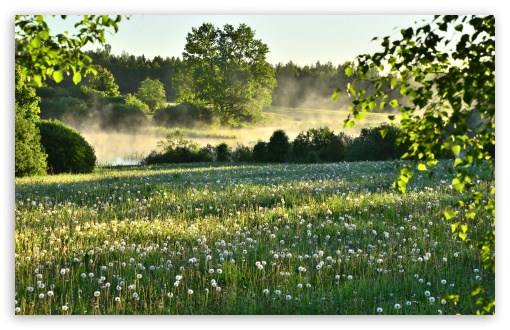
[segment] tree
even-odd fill
[[[137,93],[135,93],[135,97],[143,102],[148,105],[149,109],[153,112],[166,104],[166,95],[163,84],[157,79],[153,80],[148,78],[142,81]]]
[[[266,55],[269,51],[269,47],[260,40],[256,39],[254,31],[243,23],[236,29],[227,23],[222,29],[217,29],[210,23],[205,23],[198,28],[193,28],[191,33],[188,33],[183,58],[184,69],[179,72],[173,85],[178,86],[176,98],[180,102],[186,101],[197,104],[210,107],[222,117],[222,123],[234,125],[248,121],[253,121],[259,118],[264,106],[271,105],[271,94],[276,84],[274,71],[266,59]]]
[[[445,15],[435,17],[422,25],[400,30],[402,36],[394,41],[384,36],[382,43],[383,51],[370,55],[360,55],[352,65],[345,68],[345,73],[349,76],[356,71],[366,78],[370,70],[379,69],[388,73],[371,81],[376,92],[367,96],[364,89],[357,89],[350,83],[343,89],[338,89],[332,94],[335,100],[344,89],[352,98],[351,113],[344,123],[350,126],[354,125],[353,115],[355,119],[362,119],[365,113],[379,107],[383,107],[388,103],[401,113],[400,125],[402,130],[396,141],[409,146],[403,158],[413,161],[418,170],[433,173],[432,169],[442,154],[453,153],[456,157],[450,169],[455,176],[452,181],[452,186],[464,195],[457,203],[466,210],[465,216],[452,224],[452,230],[460,239],[478,247],[484,267],[495,276],[495,188],[487,193],[478,185],[470,170],[474,166],[487,165],[494,175],[495,157],[491,151],[495,145],[495,16],[467,16]],[[492,314],[495,309],[494,293],[488,292],[481,286],[475,286],[472,293],[480,307],[478,314]],[[481,221],[481,213],[489,214],[491,229],[481,236],[471,237],[469,222]],[[407,181],[414,175],[411,165],[403,165],[394,186],[405,193]],[[388,93],[381,90],[382,83],[387,83],[392,90],[396,90],[407,99],[406,105],[389,98]],[[448,219],[455,219],[456,213],[452,210],[446,210],[443,215]],[[469,118],[478,117],[474,124]],[[484,192],[490,196],[485,202]],[[393,121],[397,120],[395,116],[388,116]],[[383,137],[388,130],[381,130]],[[459,296],[446,297],[456,300]]]
[[[116,96],[120,95],[119,90],[119,86],[115,83],[115,79],[112,73],[105,68],[99,67],[97,71],[97,74],[91,77],[88,84],[90,88],[100,92],[105,96],[111,97],[112,96]]]
[[[58,83],[62,81],[65,74],[72,74],[74,83],[78,84],[86,74],[96,73],[90,57],[81,50],[87,44],[96,42],[105,44],[105,32],[111,28],[118,32],[118,24],[123,16],[119,15],[112,18],[107,15],[82,15],[80,20],[73,26],[78,29],[77,34],[61,34],[52,35],[46,20],[51,16],[35,15],[15,15],[15,61],[22,67],[22,73],[30,79],[34,80],[38,86],[42,86],[43,81],[49,77]],[[67,15],[61,15],[61,19],[66,19]]]
[[[16,64],[15,69],[15,176],[18,177],[46,174],[46,161],[47,155],[41,143],[41,137],[39,129],[36,127],[36,123],[39,119],[39,114],[40,110],[38,106],[39,99],[34,88],[26,85],[26,79],[20,66]]]
[[[279,129],[279,130],[274,131],[267,145],[267,158],[269,162],[275,162],[282,163],[287,161],[291,150],[291,145],[288,137],[284,130]]]

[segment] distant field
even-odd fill
[[[396,175],[395,162],[364,162],[315,165],[202,164],[171,166],[129,167],[112,169],[100,168],[90,175],[64,175],[15,179],[15,313],[22,315],[176,314],[187,315],[249,314],[356,315],[436,315],[475,314],[477,307],[470,291],[475,283],[489,284],[489,296],[494,297],[495,278],[483,270],[478,250],[451,235],[451,222],[444,219],[442,211],[460,197],[450,184],[452,177],[446,170],[447,163],[441,161],[433,178],[417,173],[408,184],[409,193],[401,196],[390,187]],[[490,230],[489,215],[482,212],[469,224],[472,235]],[[488,193],[495,183],[488,174],[479,169],[472,176],[481,191]],[[462,295],[457,304],[444,298],[450,294]],[[457,209],[460,219],[466,210]]]

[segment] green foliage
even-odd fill
[[[141,161],[142,165],[161,164],[170,163],[174,164],[200,162],[209,162],[213,161],[214,156],[216,149],[209,145],[200,148],[198,144],[190,140],[184,139],[183,133],[177,132],[167,136],[166,140],[160,141],[158,144],[161,150],[159,151],[153,151]]]
[[[216,161],[220,161],[222,162],[231,160],[231,151],[229,147],[226,143],[220,143],[215,147],[216,155]]]
[[[41,99],[40,106],[41,111],[40,115],[41,119],[56,119],[68,124],[83,121],[91,117],[91,113],[85,101],[82,100],[75,97],[65,96],[64,97],[52,99]]]
[[[94,148],[74,129],[57,120],[41,120],[36,124],[41,133],[41,142],[45,149],[48,155],[47,165],[49,174],[70,173],[76,174],[85,173],[92,173],[96,164],[96,158]]]
[[[184,102],[177,105],[173,105],[158,109],[153,116],[153,122],[158,125],[171,128],[176,127],[194,128],[201,125],[208,126],[214,126],[216,117],[213,113],[210,108],[205,107],[186,102]]]
[[[321,127],[319,128],[312,128],[304,132],[300,132],[296,138],[292,142],[292,160],[296,162],[335,162],[343,160],[348,146],[350,146],[351,138],[344,133],[343,132],[337,135],[327,127]]]
[[[491,225],[495,228],[495,189],[487,202],[482,202],[481,194],[469,169],[475,166],[486,166],[494,168],[495,132],[495,19],[493,15],[477,16],[437,15],[431,22],[401,30],[401,39],[392,40],[388,37],[383,37],[382,51],[371,55],[359,55],[353,65],[365,80],[370,70],[384,68],[389,74],[372,80],[376,93],[367,96],[364,89],[347,85],[345,89],[337,89],[335,93],[344,90],[353,97],[350,116],[343,122],[350,126],[352,115],[356,120],[372,109],[371,104],[382,104],[387,102],[401,113],[400,125],[402,129],[397,141],[408,146],[403,158],[413,160],[419,170],[423,170],[425,164],[430,174],[440,157],[452,153],[457,157],[449,171],[455,174],[451,185],[465,196],[458,201],[460,206],[469,206],[468,218],[454,223],[454,234],[470,244],[474,241],[487,262],[484,266],[489,271],[495,271],[495,230],[470,238],[471,229],[465,226],[470,218],[475,218],[482,208],[492,214]],[[405,192],[407,183],[413,176],[413,170],[407,165],[402,168],[395,185],[400,192]],[[408,99],[406,105],[391,97],[387,92],[380,90],[383,81]],[[481,297],[480,301],[481,313],[494,313],[495,301]],[[451,212],[447,209],[444,216],[452,218]],[[471,120],[475,114],[478,119],[474,124]]]
[[[89,87],[100,92],[105,96],[116,96],[120,95],[119,90],[119,86],[115,83],[115,79],[112,73],[103,67],[99,67],[97,70],[97,74],[91,77],[88,82]]]
[[[32,79],[38,86],[42,86],[42,82],[49,78],[58,83],[63,80],[65,74],[72,74],[73,83],[78,84],[86,74],[97,73],[91,62],[91,58],[81,50],[86,44],[96,43],[105,44],[105,33],[113,29],[116,33],[122,16],[118,15],[112,18],[107,15],[82,15],[74,26],[79,31],[74,35],[69,33],[52,35],[47,22],[49,16],[37,15],[15,15],[15,62],[21,66],[24,75]],[[66,19],[67,15],[61,15],[60,19]]]
[[[99,119],[100,128],[106,131],[125,131],[133,133],[141,130],[150,124],[145,112],[134,106],[115,103],[110,105],[103,107],[100,112],[96,114],[96,119]]]
[[[46,174],[46,161],[47,155],[41,143],[41,138],[39,130],[36,126],[39,116],[40,110],[38,106],[39,99],[34,88],[27,85],[25,77],[20,67],[16,64],[15,69],[15,176],[18,177],[40,175]]]
[[[288,161],[290,154],[291,146],[288,135],[286,134],[284,130],[277,130],[273,132],[267,145],[267,161],[272,162],[282,163]]]
[[[363,128],[359,136],[353,139],[350,146],[346,152],[345,157],[345,161],[379,161],[384,160],[399,159],[402,157],[406,150],[405,146],[400,145],[396,142],[401,130],[394,126],[382,125],[381,126],[368,129]]]
[[[149,113],[150,111],[149,106],[135,96],[131,94],[127,94],[125,101],[125,104],[129,106],[135,107],[135,108],[139,109],[145,113]]]
[[[188,102],[199,105],[211,107],[221,118],[223,124],[235,126],[240,123],[259,120],[263,107],[271,104],[271,94],[276,82],[274,75],[274,71],[266,60],[269,49],[262,41],[255,39],[254,31],[243,23],[237,29],[227,24],[221,29],[216,29],[211,23],[205,23],[198,28],[193,28],[186,38],[185,50],[183,54],[183,69],[179,71],[174,80],[174,84],[177,88],[176,95],[177,102]]]
[[[253,161],[256,162],[265,162],[268,160],[267,153],[267,143],[263,141],[258,141],[253,147],[252,153]]]
[[[252,149],[249,147],[242,144],[238,143],[236,147],[232,152],[232,160],[238,162],[248,162],[253,161]]]
[[[160,108],[164,106],[166,102],[166,95],[164,87],[162,83],[157,79],[153,80],[153,79],[148,78],[141,82],[141,83],[137,93],[135,93],[135,96],[149,107],[150,111],[153,112]]]

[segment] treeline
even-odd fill
[[[349,77],[345,75],[345,64],[334,65],[330,62],[324,63],[317,62],[310,65],[300,66],[291,61],[285,64],[281,63],[272,66],[275,73],[277,84],[272,93],[272,106],[326,109],[336,109],[343,108],[348,101],[346,92],[336,103],[331,100],[332,91],[341,86],[346,86],[349,82],[363,85],[367,90],[368,95],[372,92],[371,81],[361,81],[356,73]],[[160,81],[164,87],[167,102],[176,102],[176,89],[173,81],[178,72],[184,69],[185,63],[178,57],[165,57],[157,56],[152,59],[147,58],[143,55],[137,56],[124,52],[120,55],[111,54],[111,45],[105,45],[104,49],[97,49],[93,51],[88,51],[87,55],[91,57],[94,63],[106,69],[113,74],[118,85],[120,94],[124,95],[136,93],[142,81],[148,78]],[[61,84],[49,82],[49,87],[73,87],[74,84],[69,76]],[[384,109],[375,108],[375,112],[389,112],[393,109],[387,105]],[[375,80],[380,74],[374,70],[371,74]],[[399,94],[395,92],[394,98],[402,98]],[[391,90],[387,86],[386,91]]]
[[[259,141],[252,147],[240,144],[233,148],[224,143],[213,146],[209,144],[200,148],[196,142],[188,140],[177,134],[172,135],[160,143],[161,151],[153,151],[142,160],[142,165],[173,163],[208,162],[216,161],[225,162],[289,163],[317,163],[361,161],[378,161],[394,159],[400,159],[407,149],[407,146],[398,144],[397,139],[399,128],[385,124],[378,127],[361,130],[361,134],[355,138],[342,132],[335,134],[329,127],[314,128],[301,132],[294,140],[290,140],[288,136],[284,130],[275,130],[268,141]],[[383,139],[381,132],[383,129],[386,133]]]

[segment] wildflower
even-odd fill
[[[348,275],[347,279],[350,280],[354,279],[353,278],[353,276],[352,275]]]
[[[286,297],[286,300],[291,300],[292,299],[291,295],[286,295],[285,299]]]
[[[177,281],[179,281],[183,278],[182,277],[181,275],[177,275],[176,278]]]
[[[209,269],[208,273],[209,271],[209,274],[213,274],[215,272],[214,269],[210,268],[212,269]]]
[[[430,296],[430,292],[429,291],[425,291],[425,296],[429,297]]]
[[[142,278],[142,274],[138,274],[136,275],[137,279],[138,279]]]
[[[407,306],[411,306],[412,302],[411,301],[407,301],[406,304]]]
[[[38,295],[39,299],[43,299],[45,296],[45,294],[43,293],[41,293]]]
[[[376,311],[378,312],[376,313],[382,313],[383,311],[384,310],[380,307],[378,307]]]
[[[48,290],[47,295],[51,297],[52,295],[53,297],[54,293],[53,291],[49,291]]]
[[[188,294],[191,295],[193,294],[193,290],[192,289],[188,289]]]
[[[438,315],[442,315],[442,310],[438,310],[437,313]]]
[[[100,292],[99,291],[95,291],[94,294],[95,297],[99,297],[100,296]]]
[[[221,287],[217,286],[216,289],[216,291],[221,292]]]
[[[85,273],[81,273],[81,275],[79,275],[83,278],[86,278],[87,274]]]
[[[397,304],[394,305],[394,307],[397,311],[398,310],[401,308],[401,305],[397,303]]]
[[[442,281],[441,279],[441,284],[445,285],[447,282],[447,281],[443,279]]]
[[[222,269],[217,269],[217,271],[216,271],[218,274],[222,274]]]
[[[15,310],[16,313],[18,313],[22,310],[21,309],[20,307],[16,307]]]
[[[68,306],[64,305],[62,307],[62,311],[66,312],[68,310]]]
[[[280,295],[281,293],[281,291],[279,290],[275,290],[275,294]]]
[[[269,290],[267,288],[263,290],[263,294],[267,294],[265,295],[269,294]]]
[[[435,298],[433,297],[429,297],[429,301],[431,305],[432,304],[435,302]]]
[[[301,289],[303,286],[300,282],[298,285],[297,283],[297,288]]]
[[[172,294],[171,292],[167,294],[168,299],[169,298],[172,298],[173,296],[173,292]]]
[[[139,298],[139,296],[135,291],[132,295],[132,297],[133,299],[138,300]]]

